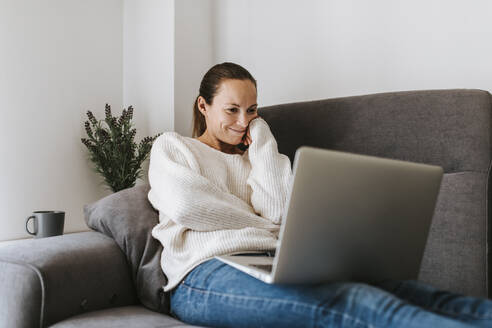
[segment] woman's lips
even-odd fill
[[[245,130],[241,131],[230,128],[229,127],[230,130],[236,133],[241,134],[245,133]]]

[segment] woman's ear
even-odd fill
[[[201,113],[206,117],[206,112],[207,112],[205,99],[201,96],[199,96],[197,102],[198,108]]]

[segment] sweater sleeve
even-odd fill
[[[285,155],[278,152],[277,143],[266,121],[259,117],[251,121],[249,128],[252,142],[248,149],[251,166],[251,171],[247,181],[252,190],[251,202],[256,212],[263,217],[268,219],[274,223],[279,224],[281,220],[290,186],[292,173],[290,159]]]
[[[278,230],[278,226],[266,219],[255,214],[254,209],[248,204],[228,191],[224,191],[200,174],[200,168],[193,154],[175,132],[170,132],[164,134],[155,140],[151,150],[149,169],[149,183],[151,187],[148,198],[154,208],[163,213],[171,220],[187,228],[198,231],[210,231],[224,229],[240,229],[248,227],[255,227],[273,231]]]

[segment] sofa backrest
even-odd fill
[[[487,211],[487,190],[489,183],[489,168],[491,160],[491,94],[481,90],[458,89],[454,90],[435,90],[396,92],[276,105],[261,108],[258,113],[269,123],[278,143],[279,151],[289,156],[292,162],[297,148],[304,145],[369,155],[437,165],[442,166],[445,172],[422,265],[419,279],[441,288],[476,296],[487,296],[491,260],[487,258],[488,241],[490,234],[487,230],[492,222]]]
[[[446,173],[466,171],[487,171],[490,160],[490,139],[491,101],[489,92],[478,90],[431,90],[387,93],[284,104],[261,108],[259,112],[270,124],[279,145],[279,151],[287,155],[293,160],[295,150],[303,144],[317,147],[438,165],[442,166]]]

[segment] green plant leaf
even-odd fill
[[[93,168],[95,172],[103,177],[105,185],[114,192],[134,186],[137,179],[142,177],[141,163],[149,156],[153,141],[161,134],[151,137],[146,137],[137,144],[134,140],[137,131],[133,126],[131,121],[133,117],[133,107],[129,106],[127,110],[123,109],[121,116],[117,118],[112,116],[110,104],[105,104],[105,120],[97,120],[91,111],[87,111],[87,115],[90,120],[83,123],[87,134],[87,138],[81,138],[81,142],[85,145],[89,153],[89,159],[93,164]]]

